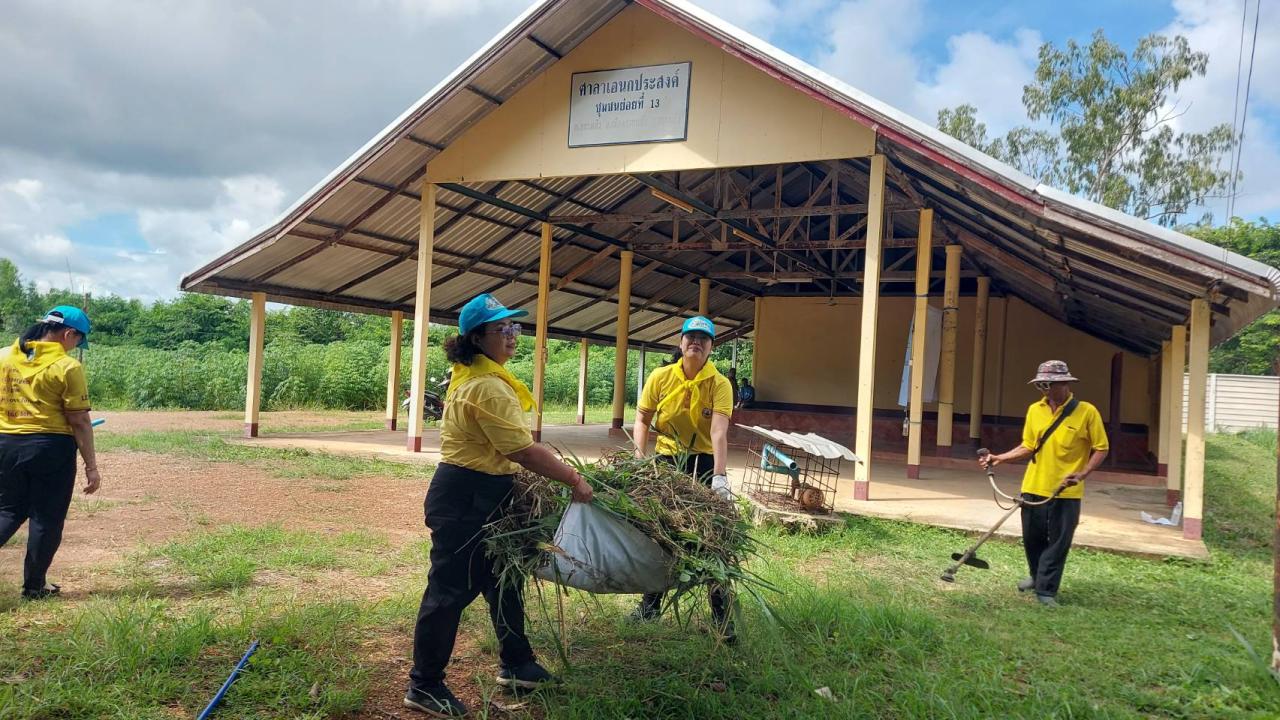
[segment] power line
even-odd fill
[[[1261,0],[1255,0],[1255,23],[1252,36],[1250,57],[1246,79],[1243,109],[1240,115],[1240,120],[1235,159],[1232,170],[1231,189],[1228,206],[1227,221],[1228,223],[1234,215],[1234,205],[1237,195],[1236,187],[1238,179],[1241,160],[1247,120],[1247,112],[1251,91],[1251,83],[1255,57],[1260,14],[1260,8]],[[1247,17],[1247,0],[1245,0],[1245,12]],[[1241,42],[1241,52],[1243,47],[1243,32]],[[1239,77],[1237,75],[1237,88]]]

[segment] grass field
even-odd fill
[[[1022,570],[1021,549],[1006,541],[990,544],[991,573],[965,572],[954,586],[936,580],[950,553],[967,542],[961,534],[913,524],[849,517],[839,531],[819,537],[759,533],[768,550],[752,567],[783,590],[770,600],[785,624],[767,623],[759,608],[744,605],[738,648],[721,647],[705,631],[706,603],[690,605],[688,617],[635,626],[624,619],[635,598],[568,595],[561,609],[549,587],[530,591],[531,634],[544,662],[567,678],[562,688],[515,700],[500,692],[493,683],[497,651],[482,600],[467,611],[450,682],[484,718],[1280,718],[1280,687],[1251,652],[1269,654],[1275,433],[1210,438],[1206,533],[1212,559],[1202,562],[1145,559],[1085,551],[1072,552],[1058,610],[1044,610],[1012,589]],[[413,618],[425,575],[426,533],[405,538],[376,527],[332,531],[278,523],[245,523],[190,529],[165,542],[133,547],[93,576],[96,590],[83,598],[25,605],[9,589],[0,597],[0,718],[165,718],[194,716],[254,638],[263,644],[216,718],[411,718],[399,708]],[[428,472],[403,466],[352,467],[341,457],[243,448],[207,434],[149,432],[106,438],[105,452],[147,452],[217,467],[251,467],[306,484],[319,478],[342,483],[353,504],[361,500],[361,477]],[[98,519],[129,507],[83,506]]]

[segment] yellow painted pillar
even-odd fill
[[[911,337],[910,392],[908,415],[908,446],[906,476],[911,479],[919,478],[921,457],[924,377],[926,354],[929,276],[931,272],[933,209],[921,209],[919,217],[919,228],[916,253],[914,314]]]
[[[950,455],[953,440],[953,424],[958,313],[960,258],[963,246],[953,244],[945,247],[946,259],[943,300],[942,343],[939,369],[937,423],[937,455]]]
[[[981,436],[984,408],[986,346],[988,331],[988,314],[990,278],[984,276],[977,278],[977,293],[975,301],[975,326],[970,401],[969,438],[975,447],[982,445]]]
[[[401,340],[403,321],[403,311],[396,310],[391,312],[390,327],[390,341],[387,380],[386,413],[385,427],[389,430],[396,430],[399,401],[398,397],[400,380]]]
[[[1200,539],[1202,532],[1204,475],[1205,463],[1205,401],[1207,389],[1209,351],[1210,313],[1208,301],[1204,299],[1196,299],[1191,302],[1191,326],[1188,368],[1188,399],[1185,480],[1183,496],[1183,536],[1190,539]]]
[[[855,452],[861,461],[854,469],[854,496],[856,500],[869,500],[869,487],[871,476],[875,386],[875,361],[880,278],[882,261],[882,237],[884,213],[886,160],[884,155],[872,155],[869,182],[865,258],[863,277],[857,399]]]
[[[1159,393],[1159,412],[1156,424],[1158,429],[1156,454],[1157,458],[1157,476],[1168,478],[1168,460],[1170,448],[1170,436],[1169,409],[1172,401],[1171,397],[1174,385],[1171,367],[1171,342],[1167,340],[1162,342],[1160,356]]]
[[[627,353],[629,334],[629,321],[632,265],[634,254],[633,250],[623,250],[620,254],[620,270],[618,294],[618,317],[616,326],[615,363],[612,426],[613,430],[622,430],[625,411],[625,388],[627,364]]]
[[[589,346],[587,339],[581,339],[580,344],[580,353],[577,395],[577,421],[578,425],[584,425],[586,418]]]
[[[408,420],[407,449],[411,452],[421,452],[423,431],[425,424],[425,397],[427,362],[427,346],[429,325],[431,284],[437,189],[435,184],[424,181],[420,204],[420,222],[415,292],[414,326],[411,371],[410,407]]]
[[[1184,451],[1184,438],[1183,425],[1185,369],[1187,330],[1185,325],[1173,326],[1170,344],[1170,400],[1165,422],[1169,426],[1167,488],[1167,504],[1171,507],[1182,499],[1182,483]]]
[[[541,239],[535,341],[533,389],[535,405],[532,423],[532,436],[535,441],[540,442],[543,422],[545,371],[547,356],[547,341],[551,263],[552,237],[553,226],[545,221],[541,226]]]
[[[698,314],[705,317],[709,317],[709,296],[711,281],[709,278],[700,278],[699,284]]]
[[[261,388],[264,348],[266,294],[261,292],[253,292],[251,296],[251,306],[249,348],[246,393],[246,405],[244,425],[244,437],[257,437],[259,433],[259,419],[261,395]]]

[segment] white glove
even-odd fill
[[[729,481],[726,475],[720,474],[712,476],[711,488],[719,497],[727,501],[733,501],[734,495],[730,489]]]

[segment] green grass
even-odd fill
[[[553,405],[549,403],[544,407],[543,414],[544,424],[566,425],[577,423],[577,410],[576,405]],[[586,412],[586,423],[591,424],[600,424],[612,422],[612,406],[605,406],[588,406]],[[628,417],[632,415],[633,409],[629,407]]]
[[[624,620],[634,596],[564,597],[565,635],[559,636],[555,593],[529,591],[530,632],[543,660],[566,677],[565,687],[529,699],[534,715],[547,718],[1225,718],[1280,718],[1280,686],[1231,633],[1234,628],[1256,649],[1270,647],[1271,555],[1275,478],[1274,433],[1210,437],[1206,504],[1207,561],[1154,560],[1082,550],[1071,553],[1058,610],[1046,610],[1012,590],[1025,565],[1018,544],[994,540],[983,549],[992,571],[963,570],[953,586],[937,580],[951,553],[972,541],[962,533],[899,522],[851,517],[834,533],[816,537],[759,532],[769,551],[752,566],[783,590],[771,600],[786,625],[769,624],[758,608],[744,603],[739,648],[720,648],[706,632],[706,603],[692,604],[690,616],[637,626]],[[404,642],[410,633],[425,568],[425,540],[395,545],[377,533],[322,534],[269,527],[221,528],[143,552],[123,565],[127,587],[83,601],[24,605],[0,601],[0,718],[157,718],[196,713],[253,637],[264,645],[217,715],[232,718],[336,718],[360,708],[373,680],[389,670],[370,642]],[[477,601],[464,613],[464,630],[477,650],[450,675],[455,686],[496,694],[492,674],[498,661],[485,607]],[[265,571],[304,579],[332,571],[373,576],[391,585],[382,601],[348,599],[315,584],[259,583]],[[555,648],[564,639],[570,664],[562,667]]]
[[[407,479],[425,479],[430,477],[433,468],[425,464],[393,462],[374,458],[327,454],[298,449],[281,449],[257,447],[228,442],[224,436],[212,433],[173,431],[146,431],[128,434],[101,433],[96,436],[97,451],[102,452],[124,450],[192,457],[212,462],[240,463],[262,468],[277,477],[317,480],[327,489],[342,489],[340,482],[362,477],[377,476]]]

